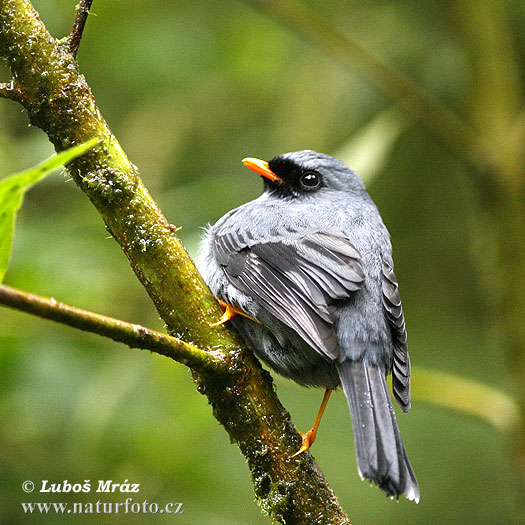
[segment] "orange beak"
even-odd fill
[[[244,165],[253,171],[259,174],[272,181],[278,182],[282,182],[282,179],[277,176],[269,167],[268,162],[264,161],[254,158],[244,158],[242,161]]]

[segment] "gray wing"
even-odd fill
[[[389,262],[383,260],[382,269],[383,274],[382,289],[383,303],[393,339],[394,347],[394,355],[392,371],[393,383],[393,393],[400,406],[404,412],[408,412],[410,408],[410,363],[407,345],[407,336],[403,311],[399,292],[397,279],[392,267]]]
[[[360,254],[345,237],[324,233],[312,233],[299,238],[260,243],[245,239],[239,232],[215,236],[214,245],[216,260],[223,268],[230,284],[249,296],[279,320],[292,329],[307,343],[318,352],[330,359],[337,359],[339,348],[333,325],[337,318],[336,301],[346,299],[356,290],[360,288],[364,280],[364,274],[360,262]]]

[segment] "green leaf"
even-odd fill
[[[53,156],[31,169],[8,177],[0,181],[0,281],[1,283],[6,271],[10,255],[16,214],[21,205],[25,192],[40,180],[58,168],[70,162],[84,153],[95,145],[101,139],[95,138]]]
[[[362,177],[366,184],[370,185],[386,164],[396,143],[403,132],[411,125],[412,121],[407,118],[398,107],[394,106],[377,114],[373,119],[350,138],[348,142],[343,145],[335,152],[335,156],[346,163]]]
[[[429,402],[457,411],[478,417],[488,422],[496,428],[503,431],[510,431],[521,423],[522,414],[518,402],[510,395],[495,387],[467,378],[440,371],[435,371],[420,367],[413,367],[411,377],[413,399]]]

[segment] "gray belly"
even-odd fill
[[[336,363],[327,359],[307,345],[295,332],[279,321],[274,318],[271,323],[265,323],[266,326],[272,326],[272,331],[242,316],[238,315],[232,319],[232,323],[239,332],[256,355],[265,363],[281,375],[291,379],[304,386],[314,386],[334,389],[340,384]]]

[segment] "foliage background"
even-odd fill
[[[490,301],[479,275],[473,192],[463,162],[440,145],[419,123],[401,119],[389,99],[364,78],[250,6],[238,1],[110,2],[95,1],[78,57],[101,111],[168,219],[181,228],[180,237],[195,256],[203,225],[261,193],[261,182],[239,163],[245,155],[268,159],[281,152],[309,148],[343,156],[352,167],[355,159],[393,237],[395,262],[408,324],[410,355],[414,364],[470,377],[512,393],[508,362],[495,332]],[[184,502],[184,516],[126,516],[127,523],[166,522],[221,524],[267,523],[255,504],[243,457],[214,420],[205,399],[196,392],[188,371],[173,362],[3,308],[0,313],[0,519],[6,523],[22,522],[20,501],[96,501],[96,495],[25,496],[20,487],[24,480],[60,482],[106,479],[141,483],[141,495],[132,495],[136,501]],[[350,420],[343,394],[338,394],[329,404],[313,453],[354,523],[518,523],[521,517],[519,484],[507,437],[482,421],[415,400],[409,416],[398,415],[407,449],[421,486],[421,504],[392,503],[357,477]],[[93,208],[73,183],[56,174],[29,191],[19,217],[7,284],[150,327],[163,328],[155,310]],[[483,31],[483,21],[469,18],[472,1],[311,1],[307,3],[367,48],[390,61],[463,116],[490,108],[471,106],[491,99],[472,96],[475,77],[472,66],[472,25]],[[30,128],[20,106],[4,100],[0,105],[0,176],[26,168],[51,155],[52,149],[41,130]],[[310,426],[323,394],[276,377],[277,391],[300,429]],[[525,52],[525,5],[517,0],[501,2],[507,39],[522,83]],[[55,37],[68,34],[75,6],[68,0],[33,1],[43,20]],[[48,523],[108,522],[106,516],[47,519]],[[102,501],[124,501],[127,495],[107,495]]]

